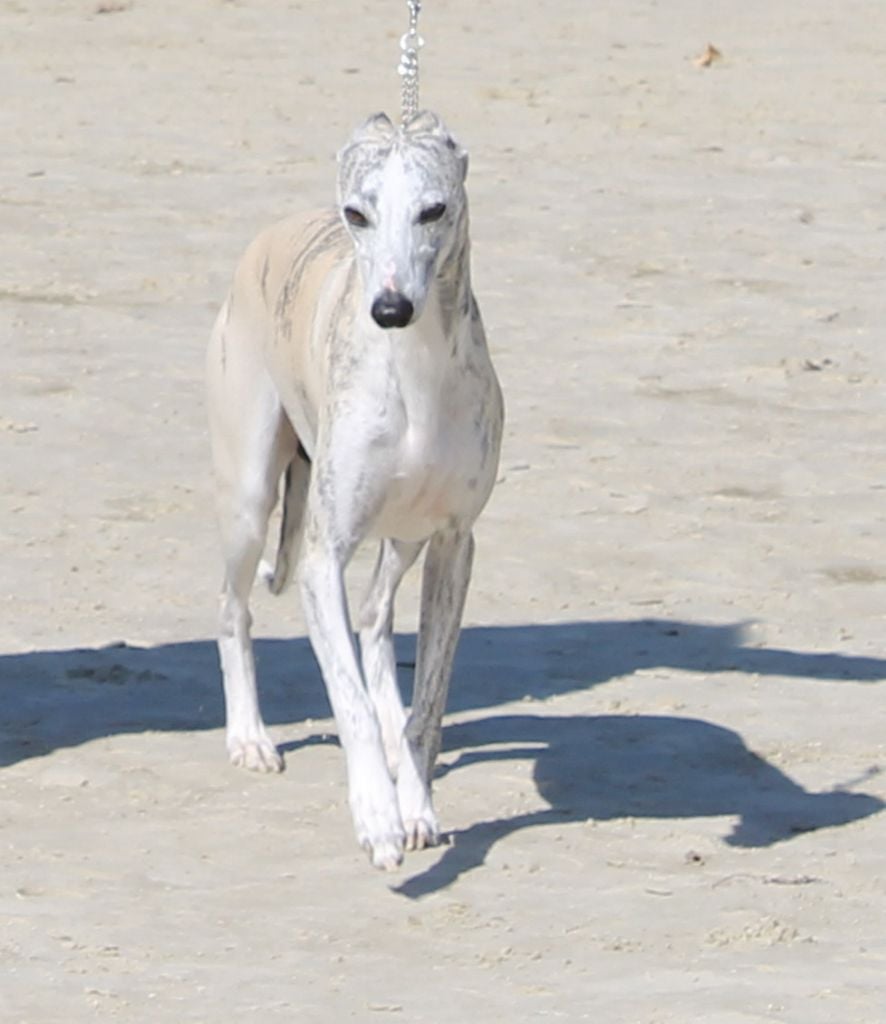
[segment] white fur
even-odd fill
[[[209,410],[225,566],[219,644],[225,687],[228,749],[232,762],[260,771],[279,771],[283,763],[262,722],[257,699],[248,598],[284,472],[284,521],[275,567],[265,570],[272,590],[281,591],[292,569],[300,536],[302,550],[298,576],[311,640],[325,680],[347,762],[350,799],[357,837],[378,867],[394,868],[407,850],[435,843],[440,833],[431,798],[431,783],[451,667],[471,570],[473,523],[485,504],[495,479],[502,425],[502,400],[470,284],[464,156],[435,115],[424,113],[399,130],[380,114],[358,129],[340,157],[339,209],[359,203],[369,223],[343,230],[337,217],[292,218],[263,233],[246,252],[212,334],[208,356]],[[393,604],[400,579],[424,549],[425,553],[414,701],[408,714],[400,701],[392,642]],[[357,619],[358,653],[345,596],[344,570],[359,543],[368,536],[381,539],[378,562]],[[384,289],[407,297],[416,311],[407,327],[383,329],[369,315],[373,300]],[[446,213],[433,223],[420,223],[423,209],[445,203]]]

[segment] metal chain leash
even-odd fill
[[[419,90],[419,51],[425,41],[418,35],[417,26],[418,18],[421,8],[421,0],[406,0],[409,11],[409,29],[401,38],[400,43],[401,54],[397,72],[401,77],[401,122],[406,125],[418,112]]]

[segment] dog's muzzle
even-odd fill
[[[412,302],[401,293],[385,289],[379,294],[372,304],[370,312],[374,321],[382,328],[402,328],[408,325],[414,316],[414,307]]]

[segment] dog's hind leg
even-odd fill
[[[266,731],[259,709],[248,600],[266,537],[269,517],[276,502],[281,474],[296,454],[297,440],[270,380],[246,334],[229,324],[222,328],[222,316],[210,343],[208,366],[210,429],[217,489],[218,512],[225,564],[220,613],[218,644],[223,673],[226,714],[226,743],[233,764],[264,772],[280,771],[284,762]]]
[[[382,540],[379,555],[369,587],[362,604],[358,622],[364,677],[380,724],[388,767],[393,778],[397,775],[403,731],[406,719],[398,684],[393,639],[393,610],[396,591],[404,575],[416,560],[425,543],[406,543],[394,540]]]
[[[420,621],[413,702],[404,733],[398,779],[398,798],[405,831],[407,849],[419,849],[436,843],[440,835],[431,799],[431,780],[440,744],[442,719],[471,571],[474,544],[471,532],[446,531],[434,535],[429,544],[423,572]]]
[[[274,566],[262,561],[259,571],[272,594],[280,595],[291,581],[293,569],[298,557],[304,516],[304,511],[310,480],[310,461],[304,449],[299,445],[297,457],[290,462],[285,471],[283,490],[283,512]]]

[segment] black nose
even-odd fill
[[[373,302],[371,309],[371,315],[377,324],[383,328],[401,328],[409,325],[414,313],[414,307],[411,301],[401,294],[390,290],[383,290]]]

